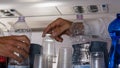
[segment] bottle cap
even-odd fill
[[[82,20],[83,20],[83,15],[82,14],[78,14],[76,15],[77,19]]]
[[[25,17],[24,16],[20,16],[17,22],[25,22]]]

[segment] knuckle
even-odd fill
[[[11,46],[7,46],[7,49],[11,50],[13,48]]]
[[[59,17],[57,20],[61,20],[63,19]]]
[[[14,58],[14,55],[12,53],[8,53],[8,56],[12,58]]]
[[[9,40],[9,44],[16,44],[17,42],[16,41],[12,39],[13,40]]]
[[[23,55],[25,55],[26,54],[24,50],[23,49],[19,49],[18,52]]]

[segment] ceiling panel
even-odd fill
[[[62,14],[75,14],[75,12],[73,8],[73,6],[60,6],[62,7],[59,6],[57,7],[61,13]]]
[[[16,9],[18,12],[25,16],[34,16],[47,15],[57,15],[61,14],[57,11],[56,7],[40,7],[38,8],[22,8]]]

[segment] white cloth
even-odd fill
[[[108,30],[108,26],[110,22],[111,24],[111,21],[114,20],[108,17],[106,18],[99,18],[95,19],[85,20],[84,24],[85,28],[85,34],[94,35],[98,36],[102,38],[110,38]]]
[[[97,19],[85,20],[84,25],[85,26],[85,33],[91,35],[99,36],[100,39],[99,40],[101,40],[101,41],[106,41],[108,45],[107,47],[109,52],[109,51],[111,45],[111,39],[109,35],[109,32],[108,32],[108,27],[110,23],[113,21],[113,19],[115,19],[115,18],[111,18],[111,17],[97,18]],[[95,38],[94,40],[96,40]],[[98,40],[98,39],[97,40]]]

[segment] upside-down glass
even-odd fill
[[[59,52],[58,61],[58,68],[72,68],[72,48],[68,47],[64,47],[60,48]]]
[[[56,55],[55,54],[55,41],[51,36],[51,34],[46,34],[44,38],[43,39],[43,45],[42,43],[43,49],[43,58],[44,64],[44,68],[53,68],[53,63],[55,63],[55,61],[54,60]]]
[[[36,54],[34,60],[34,64],[33,68],[43,68],[43,60],[42,55],[38,54]]]
[[[104,56],[103,52],[91,52],[90,57],[90,68],[105,68]]]

